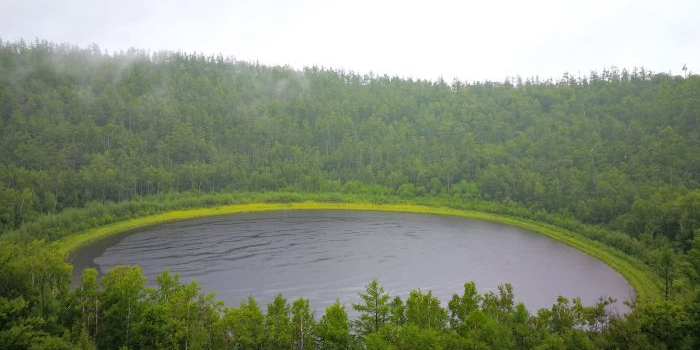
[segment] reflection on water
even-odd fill
[[[103,273],[115,265],[140,264],[151,283],[162,270],[179,273],[183,282],[196,278],[205,291],[213,291],[229,305],[235,305],[251,294],[264,306],[280,293],[291,299],[300,296],[309,298],[313,307],[320,311],[338,298],[350,308],[350,303],[359,301],[358,293],[371,278],[376,278],[390,294],[405,297],[411,289],[430,290],[444,302],[454,293],[461,293],[465,281],[475,281],[480,292],[495,291],[498,285],[508,282],[513,285],[517,300],[525,302],[530,310],[551,306],[558,295],[582,297],[585,304],[592,304],[601,296],[611,296],[618,299],[617,310],[624,311],[621,302],[631,298],[634,292],[622,277],[603,263],[574,249],[543,236],[510,226],[451,217],[403,213],[336,211],[281,211],[208,218],[161,225],[111,238],[81,249],[72,258],[77,275],[84,267],[95,266]]]

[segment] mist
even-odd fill
[[[619,1],[536,1],[524,3],[516,1],[470,2],[432,1],[429,5],[416,1],[352,2],[307,0],[303,1],[259,1],[252,3],[203,0],[195,5],[179,1],[59,1],[13,0],[0,3],[0,38],[7,41],[43,39],[85,46],[95,44],[109,53],[136,48],[153,51],[167,50],[229,56],[240,60],[272,65],[288,65],[297,69],[313,66],[417,79],[477,81],[501,81],[510,76],[558,78],[565,72],[577,75],[614,66],[620,68],[644,67],[664,73],[679,73],[686,63],[692,71],[695,62],[700,62],[700,31],[695,16],[700,10],[700,2],[684,0],[657,2]]]

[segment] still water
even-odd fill
[[[102,274],[117,265],[135,264],[141,266],[151,285],[163,270],[179,273],[182,281],[197,280],[205,291],[213,291],[231,307],[252,294],[263,307],[279,293],[290,299],[302,296],[309,299],[317,313],[338,299],[350,309],[350,303],[359,302],[358,294],[372,278],[376,278],[389,294],[405,297],[413,289],[430,290],[446,304],[453,293],[462,293],[465,281],[475,281],[479,292],[497,291],[497,286],[507,282],[513,285],[517,302],[522,300],[531,311],[552,305],[559,294],[568,297],[580,296],[585,304],[593,304],[601,295],[618,299],[615,310],[623,313],[626,309],[621,302],[633,298],[633,290],[619,274],[603,263],[579,251],[541,235],[522,229],[505,225],[446,216],[382,212],[332,211],[278,211],[206,218],[160,225],[112,237],[80,249],[72,258],[76,273],[86,267],[96,267]]]

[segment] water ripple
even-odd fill
[[[197,277],[205,291],[214,291],[231,306],[253,294],[263,306],[280,293],[291,299],[300,296],[310,298],[315,310],[321,310],[337,299],[346,304],[359,301],[358,293],[369,280],[376,277],[389,293],[405,297],[412,287],[430,290],[444,302],[455,293],[461,293],[465,282],[473,279],[482,293],[506,282],[512,283],[519,301],[525,301],[531,310],[552,305],[557,295],[581,296],[586,303],[594,303],[599,295],[610,295],[621,301],[628,300],[632,290],[617,273],[598,261],[567,246],[521,229],[490,223],[438,216],[399,213],[324,211],[296,211],[243,214],[226,217],[207,218],[155,226],[121,238],[108,247],[81,250],[87,263],[76,262],[76,271],[93,263],[103,272],[114,266],[122,264],[139,264],[152,283],[164,268],[180,274],[184,283]]]

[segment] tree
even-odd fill
[[[428,329],[441,330],[445,327],[447,320],[447,314],[444,309],[440,306],[440,302],[437,298],[433,297],[431,292],[423,293],[419,290],[413,290],[410,293],[406,301],[406,323],[420,327],[422,329]]]
[[[692,324],[686,312],[677,304],[669,302],[661,302],[642,305],[633,312],[638,313],[641,332],[646,335],[650,343],[656,348],[679,349],[687,349],[693,340],[693,334],[697,333],[697,329],[690,329]]]
[[[137,348],[160,349],[164,350],[167,349],[178,348],[178,337],[176,337],[178,329],[177,321],[172,314],[169,303],[164,302],[150,302],[145,304],[140,316],[140,321],[136,326],[135,332],[138,333]]]
[[[453,329],[459,328],[461,324],[463,324],[471,312],[479,310],[482,299],[481,295],[477,292],[475,282],[467,282],[464,286],[464,291],[461,297],[456,294],[454,294],[448,305],[450,320],[450,324]]]
[[[267,312],[265,320],[265,348],[276,349],[284,349],[291,348],[293,343],[292,338],[292,325],[290,317],[291,309],[285,298],[281,295],[277,295],[273,301],[267,306]]]
[[[35,196],[32,189],[26,188],[21,190],[9,188],[5,188],[5,184],[0,184],[0,228],[5,227],[13,229],[16,229],[20,227],[22,223],[33,217],[36,211],[35,208]]]
[[[674,252],[672,248],[667,246],[656,250],[654,253],[654,266],[664,282],[664,296],[665,300],[669,299],[671,289],[674,277],[675,277],[675,260],[676,260]]]
[[[265,334],[264,323],[264,316],[253,296],[249,296],[247,301],[242,301],[238,308],[232,308],[225,310],[224,316],[222,321],[225,323],[227,333],[230,334],[230,342],[234,348],[247,349],[258,349],[262,346]]]
[[[52,341],[47,339],[66,330],[59,317],[63,311],[71,307],[65,302],[68,298],[68,282],[70,278],[70,267],[57,252],[47,249],[42,241],[25,242],[19,245],[5,241],[0,242],[0,349],[28,349],[32,344],[39,346],[39,342]]]
[[[315,322],[313,313],[311,310],[308,299],[298,298],[292,304],[291,310],[292,338],[293,348],[297,350],[309,350],[315,348]]]
[[[27,317],[27,302],[21,297],[13,299],[9,299],[0,296],[0,349],[4,350],[17,349],[27,349],[35,339],[46,334],[40,329],[43,324],[41,319],[37,317]]]
[[[335,350],[348,349],[351,342],[348,316],[343,305],[342,306],[337,299],[335,303],[327,307],[325,313],[319,323],[317,329],[317,334],[319,338],[322,349]]]
[[[688,253],[688,261],[690,265],[690,269],[691,279],[696,285],[700,283],[700,229],[697,229],[695,232],[694,238],[692,242],[692,247]]]
[[[72,267],[63,261],[62,256],[57,252],[44,248],[44,241],[34,241],[26,245],[22,254],[21,258],[18,262],[23,270],[24,278],[26,278],[30,289],[25,295],[35,297],[28,300],[32,306],[38,309],[37,313],[44,321],[49,321],[61,306],[61,300],[67,296],[68,291],[67,284],[70,279],[71,271]]]
[[[381,326],[388,320],[390,308],[388,303],[389,295],[385,293],[384,288],[378,284],[377,279],[372,279],[372,281],[365,286],[365,293],[358,294],[364,302],[361,304],[352,304],[353,308],[360,313],[357,322],[362,334],[369,334],[378,331]]]
[[[87,335],[94,341],[98,338],[99,330],[99,322],[101,307],[99,300],[100,292],[97,277],[98,273],[96,269],[92,268],[85,268],[81,274],[81,286],[75,291],[79,305],[82,324]]]
[[[429,350],[433,349],[435,350],[442,349],[440,342],[439,334],[435,329],[429,328],[425,328],[412,324],[408,324],[401,328],[397,338],[397,344],[395,344],[396,348],[410,350]]]
[[[389,306],[390,310],[390,322],[397,325],[402,325],[406,323],[406,307],[400,297],[396,296],[391,302]]]
[[[75,346],[67,340],[61,337],[51,336],[46,336],[37,339],[31,346],[31,350],[75,350]]]
[[[498,287],[499,294],[497,295],[492,292],[490,292],[484,295],[482,305],[482,310],[490,316],[501,323],[505,323],[508,321],[514,310],[514,297],[512,285],[507,283],[508,284],[500,285]]]
[[[185,348],[195,348],[204,347],[212,343],[213,323],[212,314],[216,314],[220,311],[221,303],[213,301],[213,296],[209,295],[204,295],[196,281],[193,281],[185,285],[176,284],[176,288],[169,299],[166,304],[170,311],[172,317],[171,324],[174,329],[174,334],[170,335],[172,339]],[[262,325],[262,315],[253,298],[248,304],[241,303],[241,311],[248,316],[249,322],[258,322]],[[175,280],[177,283],[177,274]]]
[[[134,332],[140,322],[139,317],[142,312],[145,279],[140,268],[131,266],[117,266],[108,272],[101,280],[103,291],[100,296],[99,303],[102,307],[103,313],[99,320],[100,329],[109,331],[99,333],[97,344],[99,348],[117,348],[121,346],[132,347],[136,339]]]

